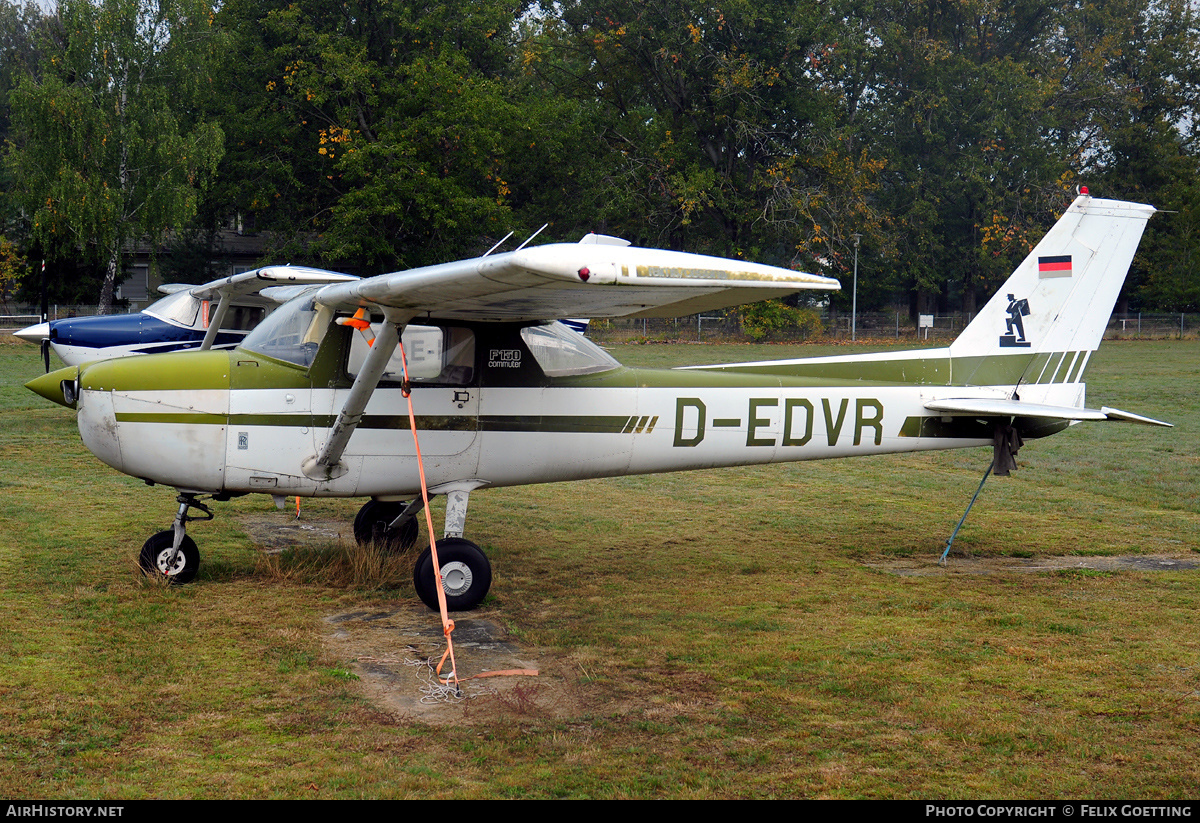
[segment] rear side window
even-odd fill
[[[555,377],[590,374],[618,368],[620,364],[613,358],[582,335],[557,322],[546,325],[521,328],[521,337],[546,376]]]
[[[475,380],[475,337],[468,328],[410,325],[403,330],[402,342],[408,361],[408,374],[411,381],[457,385],[467,385]],[[354,332],[346,372],[353,378],[361,370],[369,349],[368,342],[377,335],[381,325],[373,323],[369,334],[364,330]],[[382,381],[401,381],[404,376],[400,347],[396,347],[385,369]]]

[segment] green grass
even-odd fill
[[[342,572],[321,571],[325,556],[265,563],[236,524],[236,514],[272,511],[270,498],[249,497],[216,506],[217,520],[190,527],[205,559],[197,584],[177,589],[148,584],[135,571],[140,542],[172,520],[174,492],[118,475],[86,453],[71,414],[20,388],[41,369],[35,346],[2,344],[0,348],[0,435],[6,472],[0,479],[0,794],[11,797],[80,798],[199,797],[941,797],[948,798],[1193,797],[1200,778],[1194,745],[1200,722],[1200,572],[1065,572],[1016,575],[900,577],[873,569],[864,560],[937,557],[991,456],[983,450],[808,463],[496,490],[474,495],[467,529],[492,557],[497,577],[485,612],[570,675],[580,708],[561,719],[507,713],[437,728],[404,720],[368,702],[349,662],[327,652],[325,615],[413,597],[408,583],[382,593]],[[1089,371],[1089,401],[1176,422],[1173,431],[1130,425],[1085,425],[1024,447],[1014,476],[989,480],[956,545],[977,557],[1200,552],[1200,402],[1196,390],[1200,342],[1105,343]],[[819,354],[819,346],[626,346],[612,352],[629,365],[674,365]],[[305,501],[306,514],[352,520],[355,501]]]

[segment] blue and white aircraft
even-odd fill
[[[264,267],[201,285],[171,284],[159,287],[167,295],[139,313],[68,318],[33,325],[13,333],[26,341],[41,343],[47,370],[50,349],[67,365],[74,366],[93,361],[140,354],[162,353],[190,349],[226,349],[235,347],[279,302],[260,294],[264,288],[294,285],[325,284],[358,279],[350,275],[302,267]]]

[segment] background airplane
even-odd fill
[[[415,562],[414,582],[421,600],[434,607],[439,569],[450,609],[468,609],[481,602],[491,584],[491,566],[479,547],[463,537],[470,493],[481,488],[633,474],[960,447],[991,446],[997,470],[1010,469],[1024,439],[1046,436],[1088,419],[1167,424],[1116,409],[1085,407],[1084,371],[1099,342],[1152,207],[1083,196],[1077,199],[960,336],[947,348],[665,370],[631,370],[554,320],[562,317],[677,316],[806,289],[836,289],[835,280],[751,263],[604,243],[555,244],[305,290],[261,324],[236,350],[117,360],[60,370],[26,384],[40,395],[77,409],[81,437],[97,458],[127,474],[178,489],[176,522],[145,542],[140,559],[144,569],[186,583],[198,569],[199,549],[185,533],[187,521],[213,517],[205,502],[243,494],[370,497],[355,520],[355,538],[402,546],[415,542],[421,510],[432,535],[428,496],[446,495],[444,536]]]
[[[96,360],[139,354],[160,353],[204,347],[229,348],[241,341],[278,303],[261,294],[261,289],[292,284],[329,283],[357,279],[349,275],[302,267],[264,267],[201,285],[171,284],[158,287],[166,295],[139,313],[67,318],[32,325],[13,333],[24,340],[41,344],[45,368],[49,371],[49,353],[51,349],[68,366]]]

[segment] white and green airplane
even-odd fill
[[[200,554],[185,523],[214,516],[204,502],[250,493],[309,496],[369,497],[353,524],[356,539],[409,547],[416,539],[423,500],[416,442],[420,446],[428,492],[446,496],[445,532],[435,548],[450,609],[479,605],[491,585],[491,565],[477,545],[463,538],[469,495],[476,489],[623,475],[938,449],[992,446],[997,473],[1006,473],[1022,440],[1053,434],[1079,421],[1114,420],[1169,425],[1116,409],[1085,407],[1085,376],[1153,207],[1080,195],[962,334],[947,348],[660,370],[631,370],[557,321],[563,317],[675,317],[809,289],[837,289],[833,279],[740,261],[634,247],[614,238],[590,235],[578,244],[553,244],[325,286],[293,287],[297,296],[266,319],[236,349],[123,358],[63,369],[28,382],[29,389],[77,411],[82,440],[99,459],[126,474],[179,490],[174,526],[149,538],[140,555],[142,568],[182,584],[195,576]],[[420,598],[436,609],[437,580],[428,548],[415,565],[414,580]],[[411,388],[416,432],[411,431],[406,388]]]

